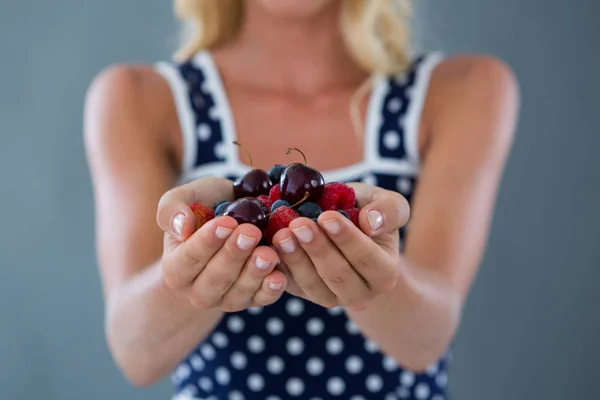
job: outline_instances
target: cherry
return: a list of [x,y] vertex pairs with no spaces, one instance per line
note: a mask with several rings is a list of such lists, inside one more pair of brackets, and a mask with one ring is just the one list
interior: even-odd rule
[[299,201],[308,193],[307,201],[313,202],[317,202],[323,193],[325,182],[321,173],[313,168],[309,167],[304,153],[296,148],[288,148],[285,153],[289,155],[292,150],[298,151],[304,158],[304,164],[298,163],[289,164],[282,173],[280,179],[280,192],[281,199],[288,201],[290,203],[295,203]]
[[[237,180],[233,184],[234,195],[236,199],[239,199],[247,197],[257,197],[260,195],[268,195],[273,184],[269,174],[265,171],[261,169],[253,169]],[[233,143],[243,149],[246,153],[250,161],[251,168],[253,167],[252,158],[250,152],[241,145],[241,143],[234,141]]]
[[267,227],[268,221],[264,205],[262,205],[260,201],[249,198],[242,198],[235,201],[228,206],[223,216],[228,216],[233,218],[240,224],[248,223],[257,226],[262,231]]

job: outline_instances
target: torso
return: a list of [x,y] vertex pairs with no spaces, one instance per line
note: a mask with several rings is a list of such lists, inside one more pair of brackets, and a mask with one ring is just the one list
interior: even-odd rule
[[[201,53],[189,63],[173,66],[161,63],[159,70],[174,91],[177,105],[173,110],[172,137],[173,151],[181,166],[181,182],[212,175],[235,178],[248,171],[247,158],[231,141],[239,139],[252,153],[255,167],[268,168],[276,163],[287,163],[286,147],[298,147],[304,151],[312,166],[322,171],[326,181],[363,181],[400,192],[410,201],[418,178],[421,154],[426,142],[425,100],[432,71],[439,60],[434,54],[416,62],[412,70],[400,76],[380,79],[360,106],[365,129],[362,141],[358,141],[348,111],[353,90],[343,90],[324,96],[313,102],[299,102],[292,98],[270,94],[252,93],[221,78],[214,58],[208,53]],[[172,377],[180,399],[261,399],[310,398],[385,399],[446,399],[446,356],[423,373],[417,375],[404,369],[378,350],[374,343],[364,338],[340,308],[329,310],[285,293],[281,300],[271,306],[226,314],[213,333],[179,365]]]

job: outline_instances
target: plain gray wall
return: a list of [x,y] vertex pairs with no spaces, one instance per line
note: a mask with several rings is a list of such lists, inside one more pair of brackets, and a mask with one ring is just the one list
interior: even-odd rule
[[[600,217],[600,165],[597,114],[600,104],[599,2],[592,0],[557,1],[545,0],[456,0],[419,2],[417,35],[427,45],[449,52],[483,52],[496,54],[512,65],[520,81],[523,101],[519,131],[499,196],[495,220],[487,255],[468,303],[456,345],[450,383],[456,399],[599,399],[597,359],[600,353],[599,297],[600,261]],[[82,146],[82,110],[84,93],[92,77],[106,65],[121,61],[153,61],[167,58],[176,38],[176,24],[172,17],[170,1],[105,0],[99,1],[58,0],[51,2],[0,1],[0,218],[0,399],[167,399],[171,393],[167,381],[148,389],[132,388],[120,375],[108,354],[103,335],[103,305],[94,251],[92,192]]]

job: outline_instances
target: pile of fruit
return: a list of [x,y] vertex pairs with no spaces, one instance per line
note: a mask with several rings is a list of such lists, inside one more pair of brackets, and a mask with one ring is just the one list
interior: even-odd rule
[[[260,169],[253,169],[233,183],[233,201],[218,201],[212,208],[196,203],[190,205],[197,218],[197,229],[213,218],[220,216],[230,216],[240,224],[249,223],[258,227],[263,233],[263,243],[271,245],[273,236],[280,230],[287,227],[292,220],[301,217],[310,218],[316,222],[322,212],[331,210],[338,211],[358,226],[359,210],[354,189],[342,183],[336,182],[326,184],[321,173],[309,166],[303,153],[295,148],[289,148],[285,152],[297,151],[304,157],[304,163],[294,163],[286,166],[279,164],[272,167],[268,172]],[[248,152],[251,166],[252,158]],[[237,141],[236,145],[241,146]]]

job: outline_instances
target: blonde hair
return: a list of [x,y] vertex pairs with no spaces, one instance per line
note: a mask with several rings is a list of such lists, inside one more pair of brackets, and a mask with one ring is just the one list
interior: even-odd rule
[[[390,75],[399,73],[405,70],[410,61],[409,48],[409,19],[411,15],[410,0],[343,0],[343,7],[340,18],[343,37],[349,52],[360,66],[372,74]],[[175,55],[175,60],[184,61],[200,51],[223,43],[235,36],[241,23],[243,15],[243,0],[175,0],[175,11],[178,18],[186,23],[183,42]]]

